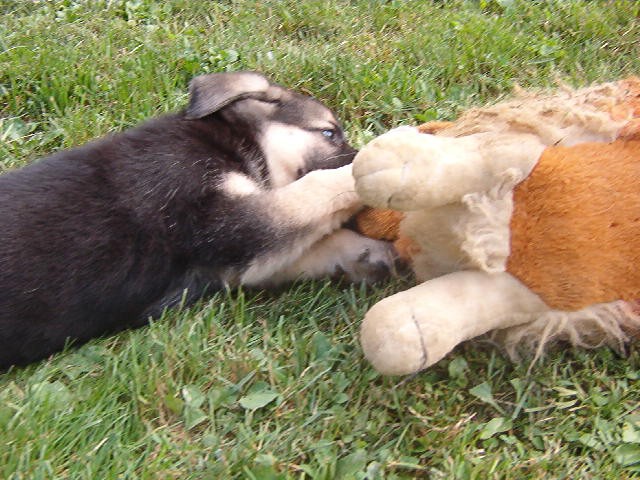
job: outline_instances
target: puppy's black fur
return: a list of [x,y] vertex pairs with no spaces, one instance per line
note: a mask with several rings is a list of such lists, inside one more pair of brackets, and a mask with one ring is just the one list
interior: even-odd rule
[[[60,350],[68,341],[79,344],[95,336],[144,324],[150,316],[155,316],[181,299],[186,288],[190,301],[221,285],[223,272],[246,266],[254,258],[276,247],[287,234],[272,224],[259,208],[228,195],[219,187],[226,173],[241,172],[268,189],[270,181],[269,170],[258,134],[263,131],[265,122],[304,123],[305,108],[324,108],[317,102],[269,83],[267,91],[253,92],[233,87],[241,74],[219,74],[192,88],[189,109],[154,119],[138,127],[70,150],[63,151],[0,177],[0,368],[28,363]],[[302,170],[337,167],[351,162],[354,152],[337,131],[331,155],[320,158],[309,155]],[[248,109],[245,99],[256,104]]]

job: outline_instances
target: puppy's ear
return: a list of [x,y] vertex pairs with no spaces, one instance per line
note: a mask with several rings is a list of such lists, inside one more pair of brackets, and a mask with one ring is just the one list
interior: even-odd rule
[[198,119],[213,113],[235,101],[246,98],[252,98],[265,101],[273,101],[277,99],[279,88],[269,82],[267,78],[257,72],[234,72],[230,73],[215,73],[203,75],[194,78],[190,84],[190,101],[185,113],[185,119]]

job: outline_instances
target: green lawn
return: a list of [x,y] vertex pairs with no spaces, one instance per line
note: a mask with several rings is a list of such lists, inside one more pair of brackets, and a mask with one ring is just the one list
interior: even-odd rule
[[[38,364],[0,375],[0,479],[248,479],[539,478],[628,478],[640,473],[640,355],[635,351],[623,359],[604,349],[592,352],[555,349],[527,376],[527,365],[513,365],[490,345],[478,341],[463,346],[428,371],[405,381],[380,377],[364,362],[357,340],[359,322],[370,304],[406,286],[395,282],[372,290],[319,282],[298,284],[279,293],[241,292],[222,293],[187,310],[171,312],[151,326],[97,341]],[[455,117],[462,109],[508,95],[514,83],[527,87],[550,87],[560,81],[577,86],[640,72],[640,1],[522,1],[518,0],[430,1],[331,0],[327,1],[95,0],[0,0],[0,169],[12,169],[45,154],[136,123],[151,116],[184,105],[189,78],[208,71],[259,69],[279,82],[319,97],[339,112],[356,146],[395,125]]]

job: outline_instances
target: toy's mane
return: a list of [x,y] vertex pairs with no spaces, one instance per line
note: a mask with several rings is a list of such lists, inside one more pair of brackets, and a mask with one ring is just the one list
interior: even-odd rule
[[608,142],[618,138],[630,121],[640,116],[640,78],[633,77],[628,79],[576,90],[566,86],[553,93],[528,92],[516,87],[516,97],[490,106],[467,110],[459,119],[443,128],[436,128],[438,135],[458,137],[484,132],[507,132],[536,134],[546,145],[571,145],[591,141]]

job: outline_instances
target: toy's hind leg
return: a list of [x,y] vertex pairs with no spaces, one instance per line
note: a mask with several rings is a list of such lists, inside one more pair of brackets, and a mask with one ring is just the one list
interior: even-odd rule
[[463,271],[445,275],[384,299],[372,307],[366,315],[361,330],[361,342],[365,355],[377,370],[384,374],[399,375],[413,373],[428,367],[441,359],[459,343],[495,329],[501,329],[532,321],[548,310],[544,302],[510,274],[506,273],[490,274],[478,271]]

